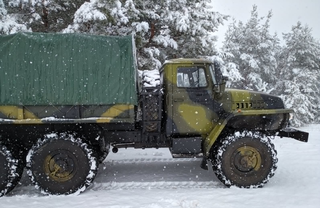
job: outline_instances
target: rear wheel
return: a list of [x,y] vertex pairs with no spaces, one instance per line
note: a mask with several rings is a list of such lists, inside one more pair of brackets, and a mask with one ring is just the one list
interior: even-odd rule
[[246,132],[239,133],[239,132],[227,137],[218,148],[213,158],[213,169],[219,180],[228,186],[234,185],[240,187],[246,188],[255,187],[261,187],[268,182],[271,177],[273,176],[276,169],[277,155],[273,145],[268,137],[258,132]]
[[5,146],[0,144],[0,192],[0,196],[2,196],[6,194],[12,190],[18,182],[20,178],[19,179],[19,174],[17,173],[18,161],[14,159],[11,153]]
[[14,189],[19,182],[22,176],[24,168],[26,163],[25,162],[25,157],[26,155],[19,151],[17,152],[13,152],[12,154],[15,159],[15,166],[16,166],[14,179],[13,179],[11,187],[9,188],[7,193],[8,193]]
[[70,134],[51,134],[45,136],[44,140],[38,142],[29,152],[27,159],[27,166],[28,170],[27,172],[34,184],[43,191],[50,194],[60,195],[63,194],[82,193],[92,182],[96,174],[98,166],[97,159],[92,149],[85,143],[83,143],[81,139]]

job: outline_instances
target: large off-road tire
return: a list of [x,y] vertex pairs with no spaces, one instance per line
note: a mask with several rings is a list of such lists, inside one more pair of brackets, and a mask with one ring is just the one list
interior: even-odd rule
[[[8,193],[14,189],[19,182],[22,176],[24,168],[25,168],[26,163],[25,158],[26,154],[23,154],[25,153],[19,151],[19,149],[15,150],[17,151],[12,151],[12,154],[15,161],[15,174],[7,193]],[[15,146],[14,148],[20,148],[16,146]]]
[[14,159],[11,153],[5,146],[0,144],[0,197],[8,193],[15,187],[18,182],[18,179],[19,175],[17,172],[18,163],[16,159]]
[[59,195],[66,194],[78,194],[82,192],[91,184],[95,177],[98,167],[97,159],[92,149],[78,137],[70,134],[66,134],[51,134],[45,135],[44,139],[35,144],[29,152],[27,159],[27,166],[28,170],[27,172],[35,186],[41,189],[41,191],[50,194]]
[[276,165],[277,161],[277,154],[273,144],[271,143],[270,138],[258,132],[250,132],[246,131],[244,132],[237,132],[234,134],[226,137],[221,143],[214,153],[212,163],[214,172],[219,180],[227,186],[232,186],[232,185],[243,188],[260,187],[266,184],[273,175],[277,167]]

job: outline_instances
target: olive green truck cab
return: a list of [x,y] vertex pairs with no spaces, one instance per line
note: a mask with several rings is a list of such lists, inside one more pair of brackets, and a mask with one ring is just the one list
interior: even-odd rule
[[118,148],[169,148],[174,157],[203,157],[201,165],[204,169],[208,169],[208,161],[212,164],[213,171],[219,180],[227,186],[250,187],[261,187],[273,176],[277,166],[277,153],[271,141],[274,137],[290,137],[300,141],[307,142],[309,134],[287,127],[292,109],[285,109],[283,101],[278,97],[259,92],[226,88],[227,77],[222,76],[219,64],[203,59],[175,59],[166,61],[159,71],[159,84],[149,87],[140,82],[137,76],[133,36],[113,37],[73,34],[19,33],[0,37],[0,166],[0,196],[7,194],[17,185],[25,168],[27,173],[36,187],[49,194],[70,194],[83,192],[93,181],[100,163],[106,158],[110,150],[117,152]]

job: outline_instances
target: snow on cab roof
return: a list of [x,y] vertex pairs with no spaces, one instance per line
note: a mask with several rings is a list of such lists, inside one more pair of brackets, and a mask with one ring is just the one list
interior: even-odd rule
[[179,58],[177,59],[172,59],[165,61],[165,63],[163,64],[170,63],[211,63],[213,62],[206,59],[200,58]]

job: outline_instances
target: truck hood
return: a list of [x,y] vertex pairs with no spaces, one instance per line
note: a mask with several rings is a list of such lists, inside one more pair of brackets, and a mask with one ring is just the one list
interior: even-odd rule
[[284,104],[281,98],[275,96],[260,92],[254,91],[245,90],[233,89],[226,89],[225,94],[226,92],[226,96],[231,102],[231,106],[232,110],[237,109],[284,109]]

